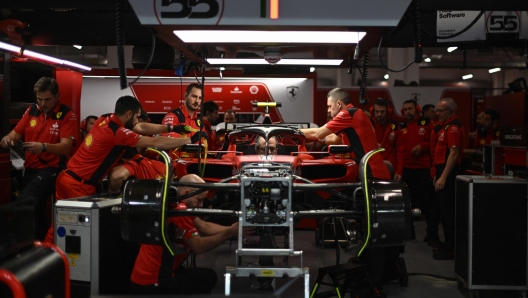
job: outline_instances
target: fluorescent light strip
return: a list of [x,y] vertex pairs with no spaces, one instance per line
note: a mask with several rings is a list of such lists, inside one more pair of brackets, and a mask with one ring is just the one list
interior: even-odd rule
[[489,73],[493,73],[501,71],[501,68],[491,68],[493,69],[489,69]]
[[344,31],[257,31],[225,30],[176,30],[172,32],[185,43],[285,43],[289,44],[300,43],[307,43],[311,44],[315,43],[346,44],[356,44],[365,36],[366,32]]
[[[275,65],[296,65],[319,66],[338,66],[344,61],[341,59],[282,59]],[[269,65],[269,63],[263,59],[240,59],[218,58],[208,58],[207,62],[212,65]]]
[[[88,71],[92,69],[86,66],[69,61],[56,58],[42,54],[29,50],[24,50],[23,53],[22,58],[33,58],[41,60],[52,63],[56,65],[61,66],[72,67]],[[20,57],[20,53],[21,47],[11,45],[6,43],[0,42],[0,50],[6,50],[11,52],[15,55]]]
[[462,76],[462,79],[465,80],[473,78],[473,75],[471,74],[466,75]]

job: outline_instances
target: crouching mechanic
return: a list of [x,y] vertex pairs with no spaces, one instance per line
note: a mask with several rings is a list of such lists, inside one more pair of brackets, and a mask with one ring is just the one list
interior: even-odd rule
[[[210,293],[217,283],[217,275],[214,269],[194,267],[184,269],[181,265],[188,254],[184,253],[173,257],[165,247],[157,245],[142,244],[131,275],[131,285],[134,293],[143,294],[193,294]],[[230,238],[237,235],[239,226],[238,222],[226,227],[205,221],[195,216],[180,216],[170,218],[171,222],[180,228],[186,230],[183,239],[183,245],[189,250],[197,254],[205,253],[217,247]],[[185,199],[173,207],[177,210],[183,210],[189,208],[201,208],[208,192],[206,191]],[[198,175],[189,174],[180,178],[180,182],[191,183],[205,183]],[[186,195],[197,190],[190,187],[178,186],[178,196]]]

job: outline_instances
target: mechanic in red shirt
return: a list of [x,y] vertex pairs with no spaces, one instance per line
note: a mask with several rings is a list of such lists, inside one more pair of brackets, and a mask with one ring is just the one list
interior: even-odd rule
[[398,124],[395,120],[391,119],[392,113],[392,108],[389,107],[388,101],[384,98],[380,97],[375,101],[373,106],[371,109],[374,116],[371,121],[375,130],[377,142],[379,146],[385,149],[385,151],[381,152],[383,159],[389,161],[395,169],[397,161],[395,157],[396,142],[398,130]]
[[455,187],[456,177],[459,173],[459,165],[461,160],[464,147],[464,129],[456,114],[457,108],[456,102],[450,98],[442,98],[437,105],[437,110],[438,120],[441,125],[436,133],[432,133],[437,137],[433,160],[435,176],[433,182],[436,191],[434,201],[433,214],[435,222],[440,222],[441,217],[445,238],[444,244],[434,251],[433,257],[438,260],[447,259],[453,259],[454,255],[455,233]]
[[[217,274],[212,268],[191,267],[187,268],[181,266],[187,254],[181,254],[173,257],[163,246],[142,244],[131,275],[131,285],[134,293],[151,295],[156,294],[193,294],[210,293],[217,283]],[[205,253],[215,248],[230,238],[238,235],[238,222],[228,226],[223,226],[213,223],[204,221],[197,216],[179,216],[170,218],[170,221],[180,228],[186,230],[183,239],[183,244],[187,249],[197,254]],[[177,210],[184,210],[188,208],[201,208],[208,192],[206,191],[186,199],[173,206]],[[193,174],[189,174],[180,178],[180,182],[205,183],[201,178]],[[197,189],[178,185],[178,194],[182,196],[195,191]]]
[[491,141],[500,140],[500,127],[498,124],[500,116],[497,110],[491,109],[487,109],[484,113],[484,119],[482,125],[482,129],[477,130],[473,144],[473,148],[481,148],[485,145],[491,144]]
[[[114,113],[101,116],[95,123],[90,132],[74,155],[67,164],[66,169],[60,173],[57,179],[56,194],[56,200],[92,195],[96,193],[96,187],[116,164],[121,158],[128,147],[144,148],[152,147],[164,150],[169,150],[187,144],[197,142],[200,138],[207,138],[206,134],[202,132],[196,133],[190,138],[145,137],[141,135],[152,135],[170,131],[179,131],[183,129],[183,125],[177,126],[146,123],[138,123],[138,118],[141,111],[141,106],[138,100],[131,96],[122,96],[117,100]],[[50,242],[53,238],[53,230],[49,229],[46,240]]]
[[203,112],[202,110],[203,116],[202,121],[204,126],[204,130],[209,137],[207,142],[208,146],[208,150],[213,151],[220,150],[220,147],[217,141],[216,130],[212,130],[212,125],[216,123],[219,117],[218,112],[219,108],[217,104],[213,101],[208,101],[203,103]]
[[[430,138],[434,125],[432,121],[428,118],[420,116],[420,108],[414,99],[410,99],[403,102],[402,114],[407,119],[400,123],[399,127],[396,157],[398,161],[395,173],[395,180],[400,180],[406,183],[409,189],[411,197],[411,203],[413,208],[420,208],[425,215],[430,208],[434,193],[431,186],[430,173],[431,166],[430,143]],[[437,235],[432,235],[423,240],[430,245],[436,245]],[[411,220],[411,239],[416,239],[414,225]]]
[[55,184],[58,173],[63,169],[66,163],[66,158],[75,141],[79,139],[79,122],[73,110],[59,102],[59,86],[54,78],[44,77],[37,81],[33,88],[38,102],[29,106],[22,118],[14,129],[2,138],[0,145],[4,148],[12,147],[24,138],[23,146],[26,150],[24,168],[25,168],[22,186],[23,188],[19,195],[18,199],[25,199],[34,200],[35,206],[35,238],[39,240],[43,239],[48,228],[46,217],[46,200],[55,193]]
[[[162,120],[162,124],[175,125],[185,125],[186,131],[162,133],[163,136],[175,138],[187,138],[189,133],[191,133],[200,130],[200,124],[198,116],[198,111],[200,108],[203,95],[202,86],[197,83],[192,83],[187,86],[186,91],[184,95],[185,101],[180,107],[174,109],[166,114]],[[169,152],[170,157],[176,160],[180,158],[180,153],[177,149]]]
[[[327,100],[328,112],[330,112],[333,118],[322,127],[316,128],[301,129],[307,140],[318,140],[326,145],[337,144],[344,144],[350,146],[352,151],[355,155],[355,158],[358,164],[362,157],[367,153],[378,148],[375,132],[371,122],[365,115],[361,109],[356,108],[350,103],[350,99],[347,91],[340,88],[335,88],[327,94]],[[375,154],[370,159],[368,163],[367,175],[369,178],[384,179],[391,179],[390,174],[383,160],[381,154]]]

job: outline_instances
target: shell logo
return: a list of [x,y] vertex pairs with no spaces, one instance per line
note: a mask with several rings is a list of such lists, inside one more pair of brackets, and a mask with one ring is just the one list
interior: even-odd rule
[[86,137],[85,141],[85,145],[86,147],[90,147],[93,143],[93,136],[94,135],[90,134]]
[[33,127],[35,127],[37,123],[38,122],[34,119],[33,118],[30,122],[30,126]]

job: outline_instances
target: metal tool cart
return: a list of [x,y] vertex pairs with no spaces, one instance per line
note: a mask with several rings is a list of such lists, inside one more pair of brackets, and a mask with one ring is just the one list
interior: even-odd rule
[[72,283],[72,294],[77,293],[78,297],[103,294],[123,294],[129,286],[129,278],[133,263],[131,257],[134,253],[135,246],[123,240],[120,231],[120,216],[111,213],[111,207],[121,205],[121,198],[112,198],[96,196],[89,196],[56,201],[55,206],[55,221],[54,225],[55,233],[55,244],[67,254],[70,270],[70,279]]
[[459,287],[468,287],[471,297],[478,297],[480,290],[518,290],[524,298],[528,289],[527,262],[527,180],[505,176],[457,176],[456,185],[456,234],[455,257],[455,273]]

